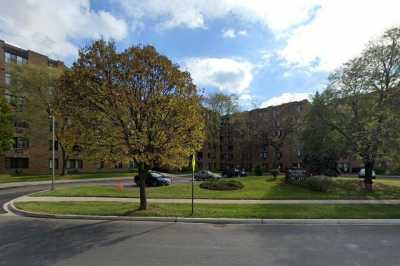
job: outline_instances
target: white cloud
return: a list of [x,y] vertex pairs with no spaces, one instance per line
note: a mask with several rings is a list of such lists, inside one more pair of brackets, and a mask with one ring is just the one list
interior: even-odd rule
[[353,57],[358,55],[369,41],[383,33],[389,27],[400,25],[400,18],[399,14],[400,6],[400,1],[396,0],[367,1],[363,0],[344,1],[331,0],[320,0],[320,8],[311,22],[295,29],[288,38],[287,45],[280,53],[283,58],[289,63],[300,67],[305,66],[324,71],[331,71]]
[[115,17],[109,13],[104,11],[93,11],[90,7],[90,0],[14,0],[1,4],[0,13],[0,38],[10,43],[45,54],[58,59],[63,59],[69,56],[76,56],[78,49],[71,40],[88,39],[103,37],[107,39],[112,38],[119,41],[127,36],[127,24],[122,20]]
[[247,31],[245,30],[240,30],[236,31],[233,29],[227,29],[222,31],[222,36],[225,38],[233,39],[237,37],[238,36],[247,36]]
[[[318,71],[330,71],[343,63],[360,52],[370,39],[382,33],[386,28],[400,24],[400,0],[383,0],[379,1],[367,0],[295,0],[204,0],[200,1],[186,0],[112,0],[120,3],[131,19],[133,25],[139,24],[146,20],[155,23],[162,29],[170,29],[175,27],[198,28],[206,29],[208,21],[229,17],[233,17],[245,23],[257,23],[263,25],[274,33],[275,38],[282,42],[284,46],[278,54],[286,61],[288,66],[303,67]],[[225,37],[234,38],[240,35],[246,35],[245,31],[235,31],[231,30],[224,33]]]
[[275,32],[286,30],[305,21],[309,18],[309,12],[315,5],[318,0],[282,0],[278,1],[272,0],[205,0],[201,1],[185,0],[149,0],[145,1],[139,0],[113,0],[119,3],[131,18],[134,25],[146,18],[153,20],[163,29],[168,29],[176,27],[199,28],[206,28],[206,19],[217,19],[229,16],[233,16],[245,22],[260,23],[266,26]]
[[247,31],[245,30],[241,30],[237,32],[238,35],[243,36],[247,36]]
[[286,103],[297,101],[301,101],[306,99],[310,99],[310,94],[308,93],[292,93],[288,92],[290,93],[284,93],[279,96],[273,97],[270,99],[261,103],[260,107],[263,108],[271,106],[275,106],[280,105]]
[[236,38],[236,33],[234,29],[226,29],[228,30],[224,30],[222,33],[222,35],[224,38],[228,38],[232,39]]
[[229,58],[187,58],[183,64],[183,68],[189,71],[195,83],[201,87],[214,87],[225,93],[232,93],[240,95],[249,93],[249,87],[253,79],[253,72],[255,68],[251,63],[241,60]]

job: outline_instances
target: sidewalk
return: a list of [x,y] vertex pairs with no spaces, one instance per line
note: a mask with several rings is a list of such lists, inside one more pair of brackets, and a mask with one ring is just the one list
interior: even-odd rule
[[[400,204],[400,200],[234,200],[212,199],[194,199],[195,203],[212,204],[327,204],[325,205],[332,204],[391,204],[393,205]],[[30,201],[43,202],[109,202],[117,202],[138,203],[140,198],[123,198],[101,197],[51,197],[53,196],[40,197],[22,196],[22,197],[15,199],[14,202],[26,202]],[[191,199],[159,199],[151,198],[147,200],[150,203],[191,203]]]
[[[56,180],[56,184],[77,183],[94,182],[99,181],[97,182],[106,181],[115,181],[128,180],[132,180],[132,177],[110,177],[108,178],[96,178],[80,179],[60,180]],[[49,180],[47,181],[36,181],[18,182],[4,183],[0,183],[0,189],[7,188],[11,188],[28,186],[43,185],[50,185],[51,181]]]

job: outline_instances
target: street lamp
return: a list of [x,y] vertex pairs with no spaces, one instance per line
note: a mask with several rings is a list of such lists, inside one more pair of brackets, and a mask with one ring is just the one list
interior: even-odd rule
[[55,116],[53,115],[51,116],[52,120],[52,175],[51,186],[51,190],[53,191],[55,187]]

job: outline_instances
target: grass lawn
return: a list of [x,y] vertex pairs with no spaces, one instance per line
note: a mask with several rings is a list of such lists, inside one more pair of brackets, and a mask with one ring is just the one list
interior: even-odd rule
[[[136,173],[130,172],[106,172],[102,173],[92,173],[74,174],[70,174],[62,176],[56,176],[56,180],[68,180],[85,179],[96,178],[117,177],[132,176]],[[20,182],[37,181],[47,181],[51,180],[51,175],[15,175],[1,174],[0,177],[0,183]]]
[[[400,206],[394,205],[299,205],[231,205],[195,204],[195,217],[234,218],[296,218],[315,219],[322,218],[364,219],[368,218],[373,219],[396,219],[400,218]],[[147,211],[137,211],[138,204],[132,203],[102,202],[60,202],[56,203],[44,202],[20,202],[15,205],[21,209],[35,212],[57,214],[100,215],[133,216],[152,216],[191,217],[191,204],[150,204]]]
[[[198,181],[195,187],[195,198],[225,199],[396,199],[400,199],[400,180],[380,180],[375,182],[375,190],[372,192],[366,192],[364,188],[360,187],[359,180],[347,178],[337,178],[332,189],[326,193],[312,191],[298,186],[282,183],[282,177],[275,181],[271,181],[270,177],[254,177],[249,177],[235,178],[244,184],[244,188],[240,190],[230,191],[218,191],[208,190],[200,188]],[[112,197],[139,197],[139,193],[138,188],[134,187],[126,188],[121,192],[114,187],[92,186],[80,186],[82,187],[60,189],[52,192],[37,193],[36,196],[89,196]],[[147,188],[147,194],[149,198],[191,198],[191,184],[174,184],[170,186]]]

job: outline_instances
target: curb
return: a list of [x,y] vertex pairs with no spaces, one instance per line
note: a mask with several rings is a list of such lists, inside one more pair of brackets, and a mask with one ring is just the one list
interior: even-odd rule
[[191,223],[214,224],[236,224],[259,225],[336,225],[350,225],[361,226],[396,225],[400,225],[400,219],[249,219],[227,218],[203,218],[169,217],[135,217],[113,216],[76,215],[62,215],[30,212],[16,208],[14,204],[14,200],[13,200],[5,204],[10,212],[14,214],[26,217],[56,219],[69,219],[92,220],[126,221],[147,222],[158,222],[181,223]]

